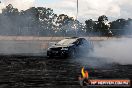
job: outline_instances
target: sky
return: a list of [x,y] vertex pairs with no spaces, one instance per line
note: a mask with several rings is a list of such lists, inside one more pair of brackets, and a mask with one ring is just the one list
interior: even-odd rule
[[[123,18],[127,19],[128,18],[132,18],[132,0],[78,0],[79,2],[79,9],[78,20],[82,21],[83,22],[88,19],[93,19],[97,20],[98,17],[102,15],[106,15],[109,19],[110,20],[114,20],[119,18]],[[12,5],[20,10],[23,10],[28,9],[28,8],[33,6],[38,7],[43,7],[52,8],[56,14],[67,14],[69,16],[75,17],[76,15],[76,9],[77,3],[76,5],[77,0],[1,0],[0,8],[2,9],[2,8],[11,3]]]

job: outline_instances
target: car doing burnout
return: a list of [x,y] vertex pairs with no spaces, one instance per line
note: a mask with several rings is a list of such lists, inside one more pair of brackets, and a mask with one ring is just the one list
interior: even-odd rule
[[91,45],[93,45],[89,40],[88,42],[85,38],[81,38],[73,37],[71,38],[67,38],[62,40],[48,48],[47,52],[47,56],[50,57],[71,57],[82,54],[83,52],[83,54],[86,53],[86,54],[90,52],[89,51],[93,50],[93,46]]

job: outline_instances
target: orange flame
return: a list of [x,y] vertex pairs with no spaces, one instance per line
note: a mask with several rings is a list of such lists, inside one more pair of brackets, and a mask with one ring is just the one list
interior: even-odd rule
[[81,71],[83,79],[84,78],[88,78],[89,76],[88,71],[85,71],[84,68],[84,66]]

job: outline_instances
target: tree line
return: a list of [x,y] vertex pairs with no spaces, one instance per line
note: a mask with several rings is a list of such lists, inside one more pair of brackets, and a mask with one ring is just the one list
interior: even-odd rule
[[115,20],[111,22],[108,21],[108,17],[107,17],[104,15],[101,16],[100,15],[97,21],[94,21],[91,19],[85,21],[86,25],[86,30],[87,30],[86,32],[92,35],[99,36],[118,36],[131,35],[132,33],[132,19],[130,18],[126,19],[128,20],[122,18]]
[[131,27],[132,19],[118,19],[114,21],[110,22],[108,21],[108,17],[104,15],[100,16],[99,16],[97,21],[95,21],[91,19],[86,20],[84,24],[80,22],[74,18],[64,14],[60,14],[58,15],[53,12],[53,9],[49,8],[41,7],[32,7],[26,10],[22,10],[20,11],[16,8],[14,8],[10,3],[9,5],[2,9],[2,13],[0,15],[0,35],[23,35],[42,36],[89,36],[87,35],[96,36],[113,36],[130,34],[132,33],[131,31]]

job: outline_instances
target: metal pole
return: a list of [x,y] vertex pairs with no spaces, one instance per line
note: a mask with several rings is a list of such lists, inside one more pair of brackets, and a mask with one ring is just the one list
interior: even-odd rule
[[78,0],[77,1],[77,8],[76,19],[76,29],[75,27],[76,31],[76,37],[77,35],[77,25],[78,13],[79,12],[78,8],[79,4],[78,6]]
[[79,7],[78,2],[78,0],[77,1],[77,9],[76,20],[77,20],[79,10],[78,9],[78,5]]

